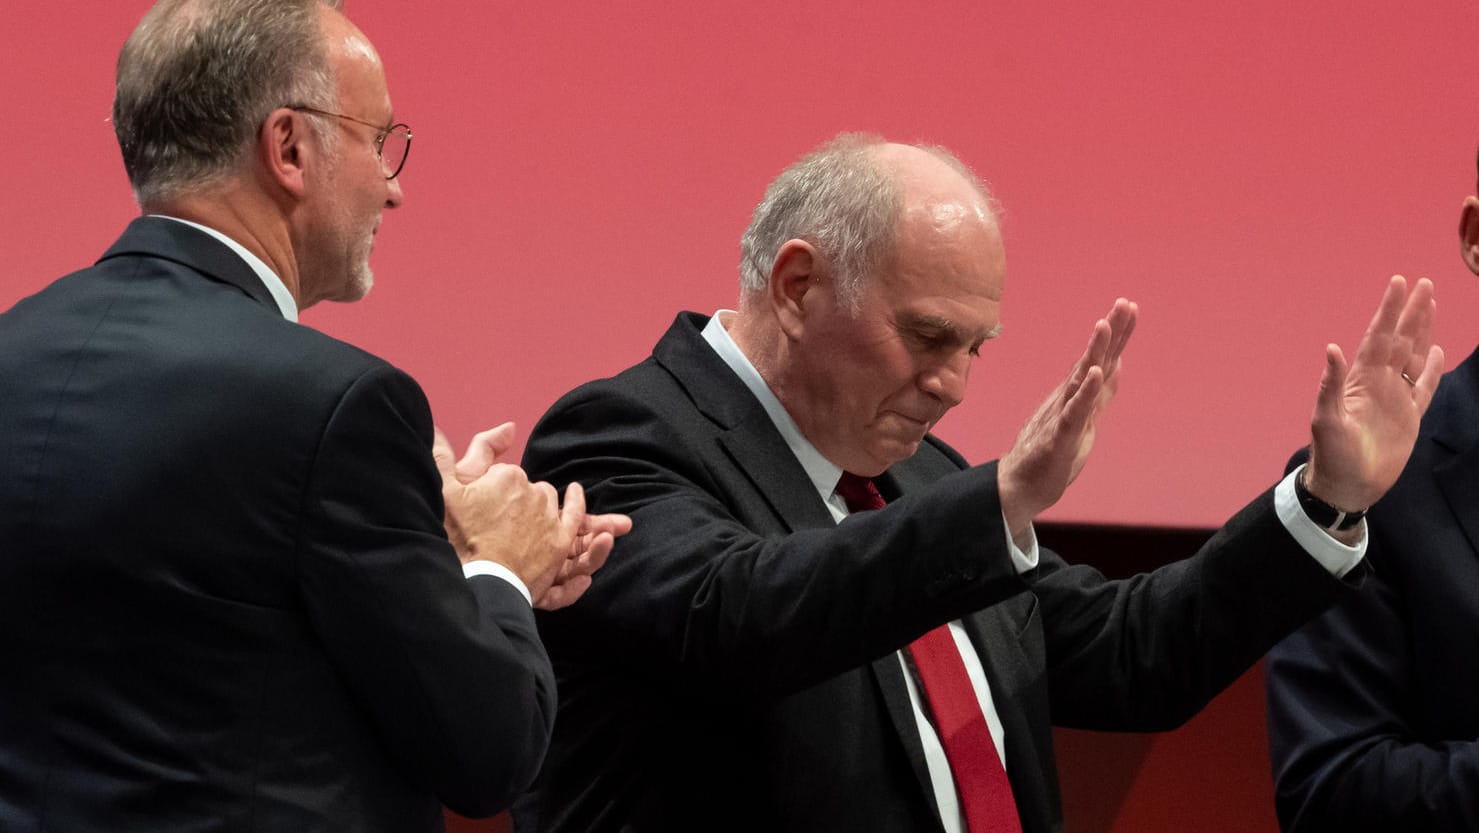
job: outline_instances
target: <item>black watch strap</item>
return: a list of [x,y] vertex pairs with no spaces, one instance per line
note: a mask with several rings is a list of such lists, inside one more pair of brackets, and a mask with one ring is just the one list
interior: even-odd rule
[[1344,531],[1356,527],[1366,515],[1366,509],[1350,512],[1343,511],[1312,494],[1305,485],[1303,468],[1295,478],[1295,491],[1299,504],[1307,516],[1317,525],[1329,531]]

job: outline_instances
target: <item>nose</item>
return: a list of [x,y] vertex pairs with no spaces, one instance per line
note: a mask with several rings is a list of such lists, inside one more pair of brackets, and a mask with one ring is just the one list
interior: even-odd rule
[[403,195],[400,178],[396,177],[387,181],[387,191],[385,203],[385,208],[398,208],[401,204],[403,199]]
[[963,400],[972,358],[966,351],[953,354],[946,360],[925,369],[920,375],[919,386],[927,394],[942,402],[947,409],[956,406]]

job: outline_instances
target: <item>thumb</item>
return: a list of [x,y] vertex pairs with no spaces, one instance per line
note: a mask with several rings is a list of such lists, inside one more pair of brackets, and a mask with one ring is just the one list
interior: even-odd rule
[[510,450],[513,446],[516,433],[516,426],[514,422],[508,421],[481,433],[476,439],[485,443],[493,455],[495,462]]
[[561,511],[560,523],[563,541],[573,541],[585,523],[586,503],[583,488],[579,482],[572,481],[567,487]]
[[465,455],[456,463],[456,471],[461,482],[467,483],[480,477],[512,447],[515,434],[515,426],[513,422],[507,422],[475,435]]
[[455,454],[446,436],[439,428],[435,428],[432,450],[433,459],[445,484],[449,482],[457,482],[456,471]]
[[1316,405],[1316,417],[1337,418],[1341,412],[1343,407],[1343,395],[1348,369],[1344,355],[1339,345],[1332,343],[1326,345],[1326,365],[1322,374]]

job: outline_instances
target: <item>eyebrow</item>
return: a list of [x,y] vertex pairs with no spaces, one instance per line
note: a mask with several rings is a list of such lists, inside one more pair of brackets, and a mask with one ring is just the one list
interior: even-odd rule
[[[945,318],[934,315],[921,315],[902,313],[897,320],[900,327],[931,335],[947,335],[957,343],[977,343],[975,339],[955,323]],[[999,322],[988,331],[976,337],[982,342],[999,337],[1003,329]]]

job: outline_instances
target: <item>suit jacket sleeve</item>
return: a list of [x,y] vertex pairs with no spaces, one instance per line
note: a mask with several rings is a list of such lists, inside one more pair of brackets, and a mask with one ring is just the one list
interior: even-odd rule
[[[1412,532],[1399,524],[1381,527],[1379,517],[1373,524],[1373,574],[1362,591],[1278,646],[1270,655],[1267,681],[1270,745],[1276,784],[1276,807],[1283,828],[1292,833],[1322,833],[1326,831],[1470,831],[1479,829],[1479,742],[1471,738],[1424,740],[1414,723],[1421,699],[1413,689],[1413,633],[1399,593],[1382,573],[1383,530],[1402,535]],[[1474,634],[1452,633],[1452,639],[1473,640]]]
[[[677,682],[732,696],[775,695],[796,691],[893,651],[930,628],[1024,590],[1007,553],[993,467],[955,471],[935,483],[875,511],[834,525],[808,481],[798,483],[799,468],[784,446],[769,458],[775,470],[743,473],[693,411],[677,407],[671,389],[654,392],[635,384],[596,383],[557,402],[531,435],[524,461],[530,475],[558,485],[581,481],[593,511],[629,513],[634,529],[621,539],[587,595],[569,609],[541,618],[541,629],[557,656],[645,663],[677,674]],[[813,528],[790,528],[774,507],[773,500],[814,503]]]
[[[1047,552],[1032,587],[1041,601],[1054,724],[1092,729],[1160,731],[1181,725],[1258,660],[1278,640],[1353,591],[1353,585],[1334,578],[1297,544],[1278,519],[1270,489],[1233,516],[1194,556],[1124,580],[1106,582],[1098,572],[1081,565],[1069,565]],[[1348,575],[1352,583],[1360,581],[1364,569]]]
[[419,388],[407,375],[379,364],[353,381],[323,428],[305,501],[297,570],[304,603],[334,665],[360,700],[391,753],[413,781],[422,782],[449,806],[466,815],[486,815],[507,807],[535,776],[549,736],[554,708],[554,680],[526,601],[508,584],[491,576],[464,580],[456,554],[445,537],[439,477],[430,455],[431,415]]

